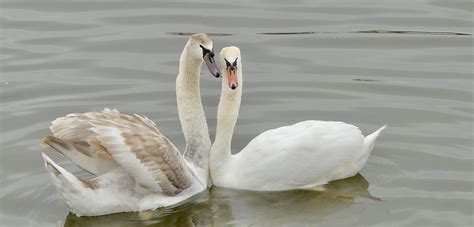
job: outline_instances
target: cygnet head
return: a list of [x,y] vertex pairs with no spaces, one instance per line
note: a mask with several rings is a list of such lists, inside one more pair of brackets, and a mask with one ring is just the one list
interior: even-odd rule
[[228,87],[232,90],[236,90],[239,86],[239,82],[241,83],[242,80],[240,71],[242,70],[240,48],[233,46],[229,46],[231,47],[226,47],[221,50],[220,55],[220,63],[224,72],[223,80],[228,83]]
[[218,66],[214,58],[213,43],[211,38],[207,34],[203,33],[199,33],[191,36],[188,41],[187,46],[188,52],[192,58],[199,60],[203,59],[205,62],[211,74],[218,78],[221,74]]

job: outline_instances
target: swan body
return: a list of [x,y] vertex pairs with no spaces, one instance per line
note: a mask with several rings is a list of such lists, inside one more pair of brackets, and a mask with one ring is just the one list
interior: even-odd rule
[[80,179],[57,164],[43,153],[43,160],[60,197],[64,200],[71,211],[79,216],[93,216],[119,212],[142,211],[176,204],[208,188],[208,156],[211,143],[199,93],[199,78],[201,65],[205,60],[213,75],[219,76],[213,57],[212,42],[206,34],[197,34],[190,37],[181,55],[179,73],[177,80],[177,99],[180,118],[186,141],[186,150],[183,156],[169,139],[162,134],[154,122],[143,116],[122,114],[116,110],[106,109],[101,112],[91,112],[79,114],[71,114],[53,121],[50,128],[53,135],[45,138],[43,144],[46,149],[63,154],[81,168],[96,176],[89,180]]
[[221,96],[219,104],[216,137],[210,152],[210,168],[212,181],[216,186],[259,191],[281,191],[285,190],[309,188],[326,184],[330,181],[346,178],[356,175],[364,166],[374,146],[375,141],[385,126],[365,138],[359,129],[355,126],[341,122],[309,120],[267,131],[262,133],[255,138],[237,154],[231,155],[231,143],[232,135],[238,115],[242,90],[242,68],[240,50],[236,47],[227,47],[222,50],[220,56],[224,73]]

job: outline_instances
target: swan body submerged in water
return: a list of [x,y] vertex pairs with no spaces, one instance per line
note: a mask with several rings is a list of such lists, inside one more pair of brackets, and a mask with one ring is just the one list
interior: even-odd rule
[[50,128],[53,135],[45,138],[43,144],[47,149],[58,152],[67,157],[77,165],[95,176],[92,180],[81,180],[57,164],[43,153],[45,165],[59,194],[73,213],[77,215],[93,216],[120,212],[139,211],[174,205],[206,189],[209,181],[208,161],[211,142],[200,96],[199,79],[201,66],[204,61],[213,75],[219,78],[220,74],[213,58],[212,40],[206,34],[197,34],[190,37],[181,55],[179,70],[176,83],[177,100],[180,120],[186,141],[186,150],[183,155],[178,150],[158,129],[154,122],[137,114],[133,116],[122,114],[115,110],[106,109],[102,112],[91,112],[80,114],[71,114],[55,120]]
[[242,88],[242,58],[238,47],[228,47],[221,50],[220,59],[223,75],[221,96],[218,108],[216,136],[210,152],[210,172],[212,181],[214,185],[223,187],[259,191],[277,191],[310,188],[326,184],[330,181],[346,178],[356,175],[364,166],[374,146],[375,141],[385,126],[365,137],[356,126],[341,122],[309,120],[263,132],[255,138],[237,154],[231,155],[231,141],[241,102]]

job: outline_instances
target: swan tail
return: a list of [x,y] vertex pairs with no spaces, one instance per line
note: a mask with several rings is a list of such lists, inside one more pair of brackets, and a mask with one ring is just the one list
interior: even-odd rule
[[82,190],[89,189],[93,189],[87,182],[82,180],[78,178],[68,171],[57,164],[52,160],[46,154],[42,153],[43,158],[45,167],[48,172],[52,178],[54,184],[58,190],[58,192],[78,192]]
[[56,152],[66,157],[76,164],[77,166],[86,171],[97,176],[106,173],[117,165],[113,160],[109,159],[103,159],[91,156],[95,153],[97,153],[94,148],[94,146],[90,146],[86,141],[74,142],[68,141],[52,136],[48,136],[44,138],[44,139],[42,144],[44,148],[51,151]]
[[362,150],[355,159],[353,163],[351,168],[343,174],[335,178],[336,179],[341,179],[354,176],[355,175],[363,168],[367,161],[374,147],[376,139],[377,139],[380,134],[386,127],[386,125],[385,125],[380,128],[371,134],[365,137],[363,142],[363,146]]
[[375,143],[376,140],[380,134],[387,126],[388,125],[385,125],[383,126],[371,134],[365,137],[364,140],[364,146],[367,152],[368,153],[369,153],[373,150]]
[[95,198],[94,196],[95,192],[95,188],[93,184],[85,181],[75,176],[71,173],[57,164],[46,155],[47,154],[42,153],[43,158],[45,167],[52,179],[53,185],[54,185],[59,196],[64,200],[66,204],[72,212],[79,216],[86,214],[87,208],[91,203],[91,198]]

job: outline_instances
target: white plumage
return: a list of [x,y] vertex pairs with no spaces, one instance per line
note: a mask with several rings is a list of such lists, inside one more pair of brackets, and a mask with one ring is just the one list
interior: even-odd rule
[[[212,146],[210,160],[211,178],[214,184],[218,186],[240,189],[263,191],[277,191],[307,188],[323,185],[331,181],[353,176],[363,168],[378,136],[385,126],[365,138],[359,129],[355,126],[341,122],[327,121],[317,121],[309,120],[267,131],[262,133],[256,137],[241,151],[235,155],[231,155],[231,144],[232,134],[237,120],[242,90],[242,60],[239,49],[235,47],[229,47],[222,50],[220,56],[224,74],[221,97],[218,110],[218,118],[216,138]],[[229,76],[237,76],[237,88],[232,89],[234,77],[229,80]],[[229,65],[225,62],[236,62],[236,69],[229,69]]]

